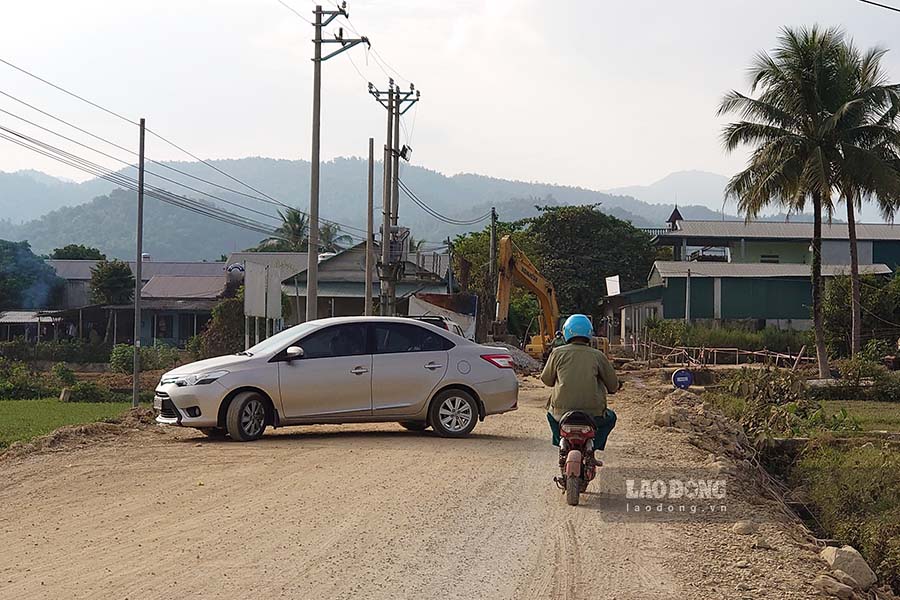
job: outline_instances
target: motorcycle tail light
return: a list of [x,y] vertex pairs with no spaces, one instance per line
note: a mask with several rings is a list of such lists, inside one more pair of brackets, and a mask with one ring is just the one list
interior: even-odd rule
[[561,428],[563,432],[572,433],[586,433],[591,432],[593,428],[587,425],[565,425]]

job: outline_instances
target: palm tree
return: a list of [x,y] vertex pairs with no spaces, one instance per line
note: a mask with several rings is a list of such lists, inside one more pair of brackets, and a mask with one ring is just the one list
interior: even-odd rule
[[850,41],[846,44],[838,58],[836,69],[841,85],[833,106],[828,107],[839,152],[835,167],[836,187],[846,206],[850,249],[851,273],[851,355],[861,351],[861,300],[855,211],[860,210],[863,200],[876,200],[883,217],[892,220],[900,193],[900,177],[898,151],[900,147],[900,135],[896,127],[900,106],[900,85],[888,83],[879,63],[887,50],[873,47],[862,55]]
[[838,84],[835,66],[843,48],[843,34],[837,29],[822,30],[815,26],[796,30],[784,28],[772,53],[759,53],[750,69],[751,93],[759,92],[757,99],[734,91],[727,94],[720,105],[719,114],[738,112],[743,120],[727,125],[722,133],[727,152],[746,144],[754,147],[747,167],[731,179],[725,193],[738,199],[738,206],[749,221],[772,202],[797,212],[803,211],[808,200],[812,201],[814,217],[812,272],[812,308],[819,373],[822,378],[828,375],[827,351],[825,347],[822,302],[821,251],[823,210],[830,217],[834,211],[831,196],[834,185],[833,165],[838,153],[833,134],[833,121],[827,111],[827,100],[833,98]]
[[288,208],[283,212],[277,211],[283,223],[273,232],[273,236],[265,240],[259,245],[260,249],[282,252],[306,252],[308,248],[309,232],[308,216],[296,208]]
[[319,250],[325,252],[339,252],[347,248],[353,241],[350,236],[342,232],[340,226],[332,223],[323,223],[319,229]]

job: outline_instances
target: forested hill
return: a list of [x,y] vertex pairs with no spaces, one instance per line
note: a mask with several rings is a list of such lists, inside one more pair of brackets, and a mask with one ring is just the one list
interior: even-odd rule
[[[77,184],[34,174],[17,173],[0,176],[0,238],[29,241],[36,252],[42,253],[72,242],[97,246],[112,257],[133,256],[134,206],[133,193],[113,190],[115,185],[99,179]],[[536,205],[573,204],[596,204],[604,211],[643,227],[662,225],[673,205],[643,203],[628,196],[614,195],[576,187],[507,180],[472,174],[448,176],[422,167],[403,164],[400,178],[426,203],[440,213],[457,220],[470,220],[485,214],[492,205],[497,207],[501,220],[515,220],[536,215]],[[147,198],[146,250],[162,259],[213,259],[233,250],[254,245],[264,236],[211,220]],[[228,191],[153,164],[148,167],[147,183],[212,203],[260,221],[276,223],[254,213],[244,212],[198,192],[207,192],[226,200],[275,216],[278,207],[266,198],[256,200],[246,197],[260,195],[198,162],[166,163],[173,168],[234,190]],[[306,210],[309,200],[309,162],[259,158],[210,161],[220,169],[276,200]],[[365,227],[367,164],[359,158],[339,158],[321,165],[321,216],[356,227]],[[438,241],[470,229],[483,226],[455,227],[434,218],[409,200],[401,190],[400,219],[418,239]],[[692,206],[686,198],[678,207],[686,218],[709,219],[723,218],[721,214],[702,206]],[[381,166],[376,167],[376,211],[380,210]],[[199,191],[186,190],[159,178],[156,174],[188,184]],[[21,224],[21,216],[30,210],[30,220]],[[29,179],[34,185],[14,186]]]

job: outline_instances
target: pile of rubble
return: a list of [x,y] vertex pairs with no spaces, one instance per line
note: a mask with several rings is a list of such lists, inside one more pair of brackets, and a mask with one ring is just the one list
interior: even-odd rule
[[670,431],[677,430],[691,434],[689,440],[693,445],[710,453],[717,454],[725,453],[735,460],[744,461],[755,454],[751,444],[742,428],[733,421],[716,411],[707,409],[698,395],[684,390],[674,390],[666,395],[653,406],[653,424]]
[[490,346],[495,347],[501,347],[507,350],[512,357],[516,372],[526,374],[533,374],[540,373],[543,367],[542,362],[532,357],[522,350],[515,346],[500,342],[490,342]]

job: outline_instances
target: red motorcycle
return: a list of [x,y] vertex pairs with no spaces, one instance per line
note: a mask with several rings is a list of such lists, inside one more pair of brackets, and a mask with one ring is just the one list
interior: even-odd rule
[[559,463],[561,475],[553,478],[557,485],[565,491],[567,504],[574,506],[578,505],[580,493],[585,491],[590,481],[595,478],[598,465],[594,458],[594,450],[595,422],[591,416],[581,411],[569,411],[560,420],[560,440]]

